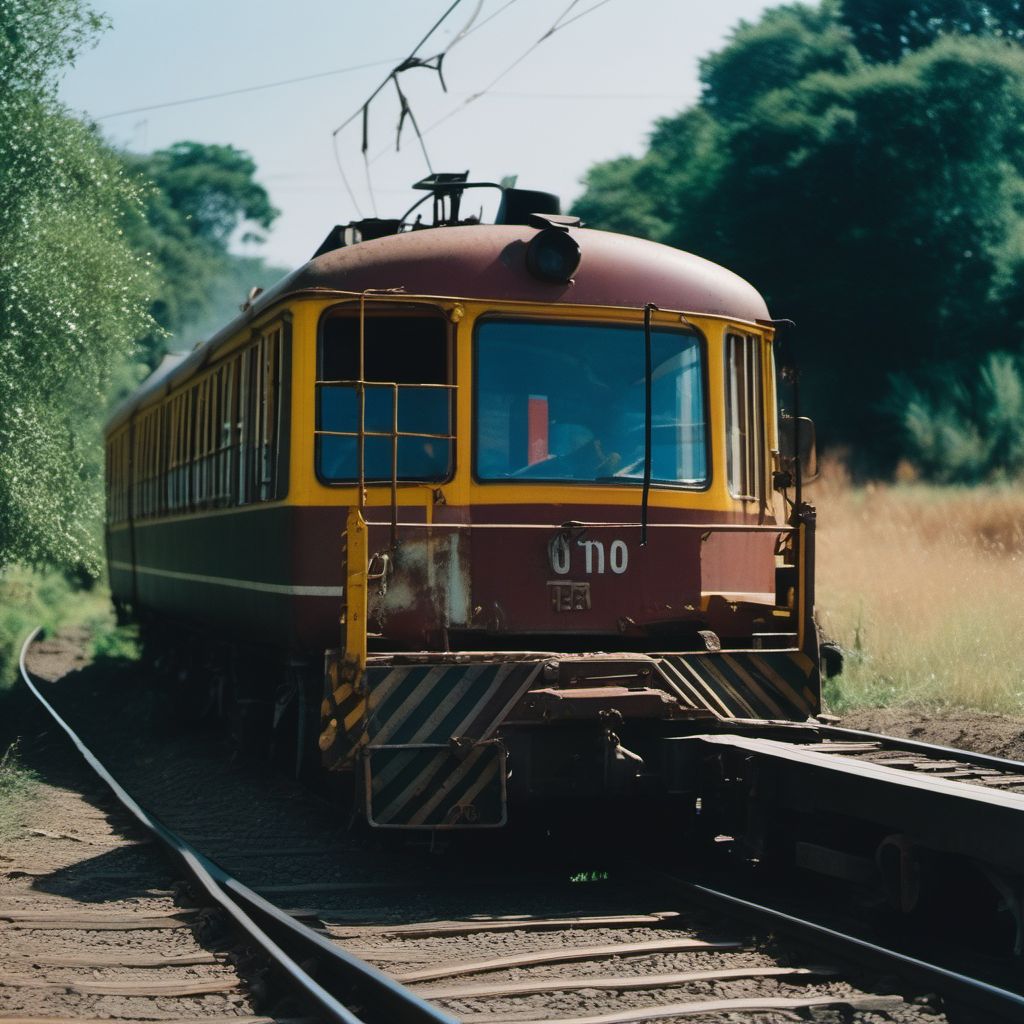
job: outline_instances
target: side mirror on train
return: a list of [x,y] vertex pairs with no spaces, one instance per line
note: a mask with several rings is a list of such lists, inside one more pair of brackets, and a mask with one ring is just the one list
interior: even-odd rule
[[802,482],[807,483],[817,479],[819,473],[814,422],[808,417],[795,417],[788,415],[781,415],[779,421],[779,451],[783,469],[795,478],[798,458]]

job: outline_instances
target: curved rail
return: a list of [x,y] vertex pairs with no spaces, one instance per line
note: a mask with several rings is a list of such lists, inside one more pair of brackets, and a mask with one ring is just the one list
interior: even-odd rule
[[745,898],[690,880],[663,873],[661,879],[668,888],[707,908],[744,918],[760,926],[786,933],[817,948],[826,949],[849,960],[896,973],[907,979],[923,984],[948,1000],[984,1013],[984,1021],[1018,1023],[1024,1019],[1024,995],[960,973]]
[[[27,651],[43,630],[37,627],[24,642],[19,659],[20,675],[34,696],[71,741],[91,769],[103,780],[125,809],[154,836],[199,889],[230,918],[237,930],[244,934],[318,1010],[324,1020],[339,1024],[457,1024],[456,1020],[373,967],[356,958],[287,915],[217,865],[166,826],[133,799],[51,705],[32,681],[26,665]],[[314,962],[320,981],[298,963]],[[348,1009],[342,1000],[359,1004],[360,1017]]]

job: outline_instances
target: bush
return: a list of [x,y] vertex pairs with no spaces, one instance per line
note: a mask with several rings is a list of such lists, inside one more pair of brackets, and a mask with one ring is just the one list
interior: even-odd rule
[[52,631],[67,625],[82,626],[91,632],[93,653],[98,656],[133,657],[137,655],[127,632],[116,628],[108,591],[92,584],[83,587],[79,581],[54,570],[42,572],[16,566],[0,574],[0,694],[16,682],[19,651],[26,637],[37,625]]
[[102,140],[95,128],[75,118],[60,103],[57,90],[62,70],[94,37],[103,21],[80,0],[11,0],[0,3],[0,567],[17,562],[70,567],[82,562],[95,574],[101,565],[97,524],[102,509],[100,423],[106,400],[134,351],[134,340],[153,326],[147,310],[153,283],[146,257],[131,250],[124,227],[143,210],[140,188],[129,177],[118,154]]
[[11,744],[0,758],[0,837],[12,833],[18,822],[22,801],[30,794],[37,781],[36,776],[21,764],[18,753],[18,741]]
[[1018,478],[1024,475],[1024,361],[1006,352],[990,352],[972,376],[951,365],[936,371],[920,385],[905,377],[895,378],[888,406],[899,422],[908,456],[929,479],[945,483],[971,483]]

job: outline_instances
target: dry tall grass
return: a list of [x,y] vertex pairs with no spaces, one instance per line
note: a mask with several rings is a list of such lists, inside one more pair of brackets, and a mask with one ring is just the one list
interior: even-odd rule
[[936,707],[964,707],[1007,713],[1024,714],[1024,490],[1007,486],[965,488],[928,486],[919,483],[852,485],[841,465],[832,461],[808,495],[818,508],[817,615],[825,633],[843,646],[847,654],[843,676],[826,684],[826,698],[833,707],[903,704]]

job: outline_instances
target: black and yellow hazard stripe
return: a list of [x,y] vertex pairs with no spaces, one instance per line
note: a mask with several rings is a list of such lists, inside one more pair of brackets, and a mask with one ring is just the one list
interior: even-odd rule
[[504,747],[495,740],[471,746],[462,757],[447,746],[433,744],[391,747],[368,747],[366,754],[366,791],[367,819],[373,825],[385,827],[432,828],[489,827],[504,825],[506,818],[505,780],[506,768]]
[[798,651],[748,651],[744,652],[713,652],[659,656],[658,666],[668,682],[685,695],[695,709],[708,710],[720,717],[803,721],[820,710],[818,668],[813,659]]
[[350,767],[359,751],[366,743],[366,716],[367,706],[363,675],[358,663],[345,659],[342,651],[328,651],[326,656],[324,694],[321,707],[321,729],[319,740],[323,767],[332,770]]
[[338,651],[328,652],[325,668],[325,689],[321,712],[320,746],[324,767],[335,770],[350,768],[367,744],[404,746],[457,741],[465,747],[489,738],[531,686],[541,669],[541,661],[497,661],[456,664],[435,662],[374,665],[361,669]]
[[462,664],[420,664],[367,668],[365,675],[367,710],[366,733],[371,744],[408,745],[449,742],[454,739],[480,741],[490,736],[528,689],[540,671],[541,662],[495,662]]

